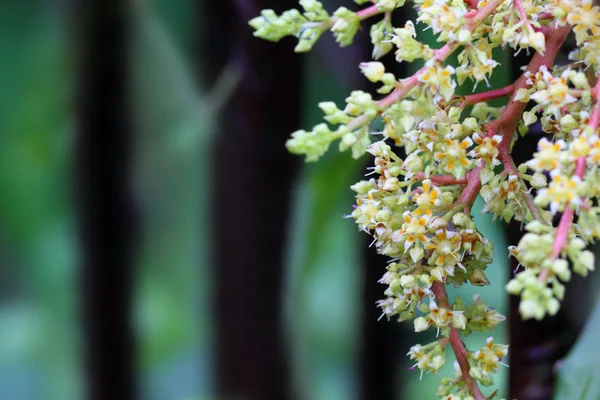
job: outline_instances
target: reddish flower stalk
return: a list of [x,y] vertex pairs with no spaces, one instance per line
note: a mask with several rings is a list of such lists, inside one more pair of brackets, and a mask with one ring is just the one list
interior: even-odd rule
[[525,24],[528,29],[533,30],[533,28],[530,23],[528,19],[522,3],[520,0],[513,0],[513,6],[516,6],[519,12],[520,17],[522,22]]
[[[468,352],[462,341],[458,330],[454,326],[450,325],[450,332],[449,341],[461,370],[462,376],[472,396],[477,400],[485,400],[486,398],[482,393],[476,381],[469,375],[470,366],[467,358]],[[432,287],[436,301],[439,306],[446,309],[451,309],[448,301],[447,294],[444,283],[440,282],[433,282]]]
[[493,90],[475,94],[464,96],[464,99],[461,104],[460,107],[464,108],[477,103],[483,102],[502,97],[507,96],[513,93],[514,89],[514,83],[505,87]]
[[[574,216],[574,210],[567,206],[561,217],[559,224],[557,228],[556,235],[553,245],[553,249],[550,257],[553,259],[557,258],[566,245],[568,236],[568,231],[572,223]],[[589,122],[589,124],[596,132],[600,123],[600,101],[596,100]],[[586,168],[586,157],[579,157],[576,161],[575,175],[581,179],[583,179]],[[546,280],[550,275],[552,273],[548,270],[543,270],[539,277],[540,280]],[[597,96],[600,91],[600,80],[592,91]]]
[[484,168],[481,166],[473,169],[467,174],[466,179],[468,183],[464,190],[461,194],[457,202],[464,205],[464,213],[469,214],[471,207],[480,191],[482,184],[479,175],[480,171]]
[[[518,89],[527,87],[525,72],[514,84],[498,90],[481,94],[477,97],[470,97],[469,102],[483,98],[489,99],[500,97],[513,93],[513,97],[508,102],[501,117],[488,125],[488,133],[491,138],[495,134],[499,134],[503,137],[499,147],[500,157],[503,162],[507,171],[515,170],[514,163],[510,155],[510,147],[514,133],[527,104],[514,100],[514,94]],[[571,27],[567,26],[548,29],[546,36],[546,51],[544,55],[536,53],[529,64],[526,70],[533,73],[538,72],[541,66],[551,66]],[[467,358],[468,352],[461,340],[458,330],[451,326],[449,340],[460,367],[463,378],[471,393],[476,400],[486,400],[477,383],[469,374],[470,366]],[[479,173],[483,167],[477,167],[467,174],[466,179],[468,183],[458,200],[459,204],[464,204],[465,210],[468,213],[482,186]],[[437,302],[441,307],[450,308],[444,283],[434,281],[432,288]],[[533,203],[533,199],[525,199],[534,217],[539,214]],[[600,108],[595,119],[600,122]],[[592,121],[596,114],[592,114]]]
[[419,172],[414,175],[413,179],[418,180],[416,181],[421,181],[425,179],[430,179],[433,184],[437,186],[460,185],[467,184],[467,177],[458,179],[453,176],[447,175],[434,175],[427,178],[423,172]]

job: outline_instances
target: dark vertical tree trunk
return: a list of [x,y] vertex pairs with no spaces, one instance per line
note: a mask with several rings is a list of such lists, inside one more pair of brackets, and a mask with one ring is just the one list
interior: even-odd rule
[[82,295],[87,389],[87,398],[94,400],[119,399],[134,399],[136,392],[132,330],[130,321],[132,285],[133,222],[131,198],[128,193],[131,129],[128,78],[128,56],[130,5],[126,0],[86,0],[77,5],[79,64],[76,102],[77,118],[76,171],[79,218],[82,248]]
[[385,297],[383,293],[386,287],[378,283],[385,272],[386,262],[386,257],[377,254],[374,247],[367,247],[372,240],[370,236],[363,243],[366,249],[363,254],[364,263],[363,306],[362,346],[359,366],[361,383],[359,399],[364,400],[374,399],[381,400],[387,400],[398,399],[400,395],[398,377],[402,377],[406,374],[398,374],[398,368],[404,360],[405,345],[408,345],[407,335],[402,335],[401,324],[395,320],[387,321],[386,319],[378,320],[382,310],[376,306],[375,302]]
[[271,1],[230,0],[203,2],[207,22],[205,55],[209,79],[213,81],[228,61],[235,63],[241,74],[241,82],[218,122],[218,136],[213,158],[214,186],[210,194],[213,200],[214,246],[214,291],[216,384],[219,398],[253,400],[293,398],[290,388],[290,369],[281,326],[285,241],[288,228],[290,197],[295,169],[301,159],[288,154],[284,144],[290,133],[300,126],[301,70],[300,58],[293,52],[294,39],[278,44],[269,43],[253,37],[247,22],[264,8],[272,8],[279,12],[297,6],[297,1]]

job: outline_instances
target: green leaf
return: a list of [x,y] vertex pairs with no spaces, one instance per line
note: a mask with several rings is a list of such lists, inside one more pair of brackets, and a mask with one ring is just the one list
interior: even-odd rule
[[586,324],[583,332],[577,342],[575,346],[564,361],[560,364],[555,400],[596,400],[600,399],[600,381],[598,378],[598,371],[600,371],[600,348],[598,345],[598,332],[600,329],[600,302],[597,302],[593,312]]

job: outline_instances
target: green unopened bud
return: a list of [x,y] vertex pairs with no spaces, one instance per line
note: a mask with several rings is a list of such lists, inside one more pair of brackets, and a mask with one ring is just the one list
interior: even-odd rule
[[372,82],[377,82],[381,80],[385,72],[385,69],[383,64],[379,62],[364,62],[360,64],[361,72]]
[[470,217],[465,214],[466,213],[459,212],[453,216],[452,220],[455,225],[463,227],[467,226],[467,225],[470,221]]
[[448,117],[451,121],[458,122],[460,119],[461,114],[463,109],[460,107],[451,107],[448,113]]
[[556,299],[552,297],[547,300],[546,304],[546,308],[548,312],[548,314],[552,316],[556,315],[558,311],[560,308],[560,302]]
[[479,269],[473,269],[469,276],[469,281],[475,286],[482,286],[489,285],[489,281],[487,277],[483,271]]
[[429,324],[428,320],[423,317],[419,317],[414,320],[414,326],[415,332],[420,332],[424,331],[429,328]]
[[479,124],[476,119],[472,117],[468,117],[467,119],[466,117],[462,124],[463,128],[469,133],[476,132],[480,131],[479,126]]
[[520,294],[523,289],[523,285],[517,280],[513,279],[508,282],[508,283],[505,288],[508,293],[511,294],[516,295]]
[[547,185],[547,180],[546,176],[542,173],[538,172],[536,172],[532,177],[529,182],[530,182],[531,186],[537,189],[546,187]]
[[552,264],[552,270],[561,280],[566,281],[570,280],[571,274],[567,261],[563,259],[556,259]]
[[407,288],[411,288],[415,286],[416,284],[416,280],[414,276],[412,275],[405,275],[400,278],[400,283],[402,287]]
[[469,375],[475,379],[480,379],[484,376],[483,375],[481,371],[478,367],[472,366],[469,371]]
[[566,131],[570,131],[579,127],[579,125],[575,119],[572,114],[567,114],[560,119],[560,124],[562,129]]

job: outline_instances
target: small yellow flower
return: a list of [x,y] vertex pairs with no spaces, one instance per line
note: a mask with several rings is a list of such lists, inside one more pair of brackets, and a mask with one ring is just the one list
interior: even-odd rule
[[558,140],[554,143],[543,137],[538,144],[538,152],[534,153],[534,158],[526,163],[528,166],[536,170],[555,170],[559,165],[561,151],[566,147],[564,140]]
[[591,147],[588,160],[597,165],[600,165],[600,138],[596,135],[595,135],[590,138]]
[[575,32],[578,45],[587,38],[589,30],[594,37],[600,34],[600,7],[594,6],[592,0],[583,0],[581,7],[576,7],[568,14],[567,19],[568,23],[574,26],[573,31]]
[[431,87],[435,93],[439,93],[447,102],[453,96],[456,83],[451,77],[455,73],[455,69],[449,65],[443,68],[438,64],[436,64],[431,60],[426,63],[424,70],[417,76],[419,81]]
[[[435,235],[429,244],[427,244],[426,249],[433,250],[431,258],[434,260],[434,264],[438,266],[443,266],[446,264],[454,265],[458,262],[458,257],[457,253],[459,252],[461,244],[461,237],[456,232],[448,231],[444,228],[437,230]],[[447,272],[451,275],[453,275],[453,268]]]
[[550,204],[550,209],[553,214],[562,209],[566,205],[578,206],[581,202],[579,195],[581,180],[578,176],[567,177],[556,171],[551,171],[552,180],[547,189],[540,189],[536,198],[536,202],[542,205]]
[[403,215],[404,222],[401,229],[395,232],[391,235],[391,239],[395,242],[399,242],[404,241],[404,248],[406,252],[415,242],[419,241],[424,244],[428,241],[427,237],[425,236],[427,225],[429,218],[427,215],[419,216],[414,216],[407,210]]
[[478,164],[482,165],[484,162],[487,166],[492,167],[500,164],[500,162],[497,158],[499,152],[497,148],[498,144],[502,141],[502,136],[496,135],[490,138],[486,136],[482,136],[478,133],[473,133],[473,141],[478,145],[469,154],[469,156],[478,158]]
[[470,138],[466,138],[461,141],[457,140],[453,140],[446,138],[443,143],[443,151],[434,152],[434,158],[443,165],[443,170],[452,173],[457,177],[464,175],[464,169],[471,165],[471,160],[467,158],[467,149],[474,143]]
[[493,337],[489,337],[486,341],[487,344],[473,354],[473,358],[476,360],[477,366],[485,376],[491,373],[496,373],[498,369],[498,364],[507,365],[501,362],[502,358],[506,356],[508,351],[508,345],[493,344]]
[[422,188],[421,192],[414,195],[412,199],[417,204],[418,208],[413,213],[418,216],[424,214],[431,216],[432,210],[434,207],[439,205],[441,201],[440,198],[441,193],[440,189],[435,186],[431,185],[431,180],[427,179],[422,182]]

